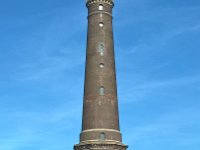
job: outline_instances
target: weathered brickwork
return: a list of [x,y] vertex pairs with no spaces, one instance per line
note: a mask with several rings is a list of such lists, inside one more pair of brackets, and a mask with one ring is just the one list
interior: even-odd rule
[[114,4],[113,0],[87,0],[86,5],[88,9],[88,25],[87,42],[86,59],[85,78],[84,95],[83,110],[82,131],[80,134],[80,144],[74,146],[74,150],[126,150],[127,146],[122,144],[122,136],[120,132],[119,120],[118,105],[117,91],[116,76],[115,66],[114,47],[113,37],[112,18],[112,11]]

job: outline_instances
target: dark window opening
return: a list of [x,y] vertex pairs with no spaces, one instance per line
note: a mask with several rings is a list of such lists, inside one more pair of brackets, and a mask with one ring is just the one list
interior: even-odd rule
[[106,137],[105,133],[100,133],[100,140],[105,140],[106,138]]

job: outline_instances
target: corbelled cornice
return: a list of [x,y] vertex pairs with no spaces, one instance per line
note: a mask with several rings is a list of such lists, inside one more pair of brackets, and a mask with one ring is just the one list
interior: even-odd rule
[[127,150],[128,146],[124,145],[116,144],[111,144],[107,143],[109,144],[101,143],[97,143],[99,144],[95,143],[91,144],[93,143],[89,144],[84,144],[76,145],[74,146],[74,150],[88,150],[99,149],[97,150],[101,149],[105,149],[108,150],[106,149],[113,150]]
[[91,4],[101,2],[109,4],[113,6],[114,4],[114,0],[87,0],[86,3],[87,6]]

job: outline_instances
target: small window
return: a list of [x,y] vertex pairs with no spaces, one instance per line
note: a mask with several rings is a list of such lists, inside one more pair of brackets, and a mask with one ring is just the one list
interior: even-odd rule
[[99,95],[103,96],[104,94],[105,96],[105,88],[104,87],[100,87],[99,90]]
[[102,53],[105,51],[105,47],[103,43],[100,43],[98,49],[99,52]]
[[101,3],[98,7],[98,10],[102,11],[104,8],[104,7]]
[[104,64],[102,63],[100,63],[99,66],[100,68],[104,68]]
[[101,28],[104,27],[104,23],[102,22],[100,22],[99,24],[99,28],[100,26]]
[[106,138],[106,137],[105,133],[100,133],[100,140],[105,140]]

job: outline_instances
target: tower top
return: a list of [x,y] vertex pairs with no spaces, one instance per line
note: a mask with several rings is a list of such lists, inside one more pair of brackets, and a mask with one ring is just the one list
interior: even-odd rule
[[107,3],[111,5],[114,5],[114,0],[86,0],[86,5],[91,5],[89,4],[104,2],[102,3]]

